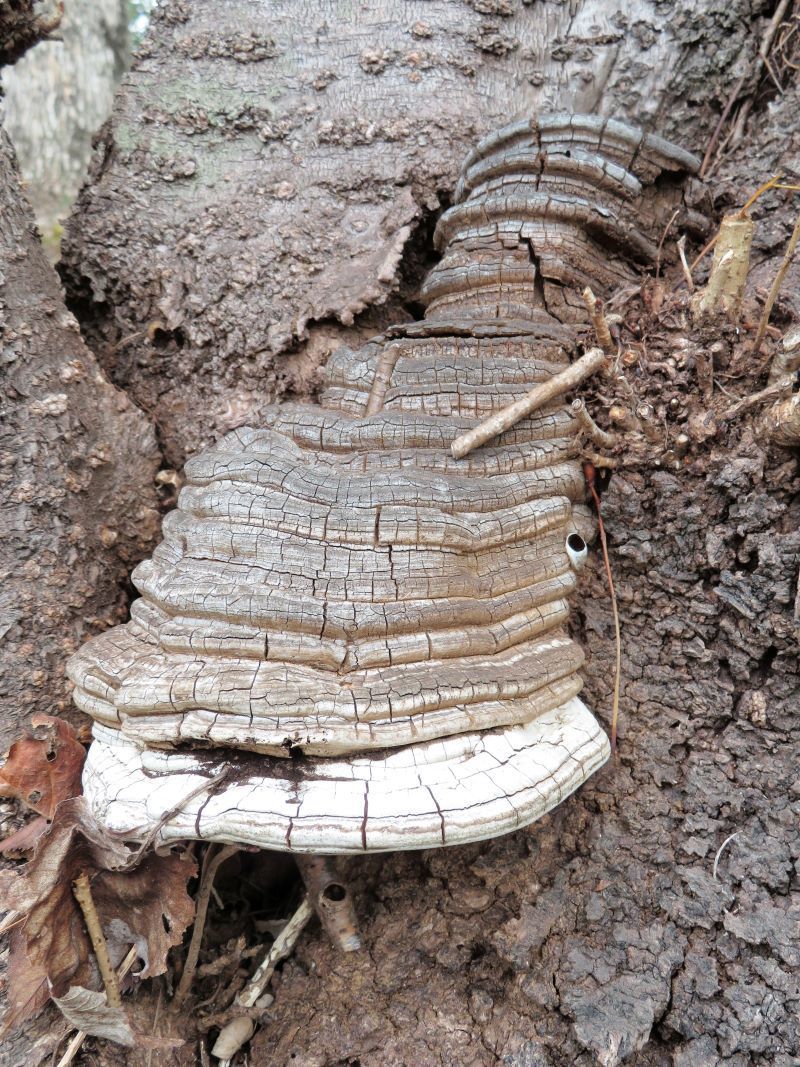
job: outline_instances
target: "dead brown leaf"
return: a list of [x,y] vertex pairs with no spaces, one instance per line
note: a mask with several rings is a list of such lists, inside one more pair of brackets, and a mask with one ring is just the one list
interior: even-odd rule
[[15,832],[0,841],[0,851],[6,855],[14,853],[25,853],[33,849],[49,824],[47,819],[42,816],[38,816]]
[[0,795],[17,799],[46,819],[52,819],[59,802],[81,794],[81,773],[86,752],[78,740],[72,727],[64,720],[38,713],[31,720],[35,735],[21,738],[11,746],[7,760],[0,770]]
[[92,891],[112,957],[124,954],[132,943],[136,945],[138,957],[145,963],[138,977],[148,978],[164,973],[167,968],[167,956],[169,949],[181,943],[184,933],[195,917],[195,903],[186,891],[186,884],[197,872],[196,864],[185,855],[173,854],[162,856],[150,853],[135,870],[124,872],[102,871],[92,883]]
[[193,860],[172,854],[161,857],[151,853],[134,870],[125,870],[133,853],[121,842],[111,837],[98,825],[82,796],[62,802],[30,861],[22,869],[0,872],[0,897],[7,907],[24,914],[25,922],[14,928],[9,959],[8,1010],[0,1034],[8,1032],[41,1009],[51,994],[63,998],[71,987],[99,988],[100,982],[83,918],[72,894],[72,882],[84,870],[90,873],[92,893],[115,966],[133,943],[144,964],[143,977],[165,972],[168,948],[179,943],[194,914],[194,903],[186,892],[186,882],[197,873]]

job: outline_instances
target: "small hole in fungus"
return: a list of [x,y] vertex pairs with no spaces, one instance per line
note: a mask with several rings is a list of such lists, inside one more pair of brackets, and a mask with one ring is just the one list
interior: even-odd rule
[[586,544],[583,538],[578,533],[573,533],[568,537],[567,542],[568,546],[575,552],[578,553],[582,552],[586,548]]
[[323,890],[322,895],[325,899],[336,902],[344,900],[346,896],[346,891],[345,887],[337,883],[331,883]]

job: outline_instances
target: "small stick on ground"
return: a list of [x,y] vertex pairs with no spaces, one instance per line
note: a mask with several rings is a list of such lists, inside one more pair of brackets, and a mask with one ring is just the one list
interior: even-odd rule
[[523,397],[457,437],[451,444],[451,453],[456,459],[461,458],[553,400],[561,396],[606,365],[606,356],[600,348],[594,348],[568,367],[547,381],[536,386]]
[[[77,1031],[71,1040],[62,1057],[58,1062],[57,1067],[67,1067],[72,1063],[88,1034],[83,1031]],[[116,974],[118,980],[121,981],[131,969],[137,958],[137,950],[135,945],[130,948],[126,956],[118,968]]]
[[611,470],[616,469],[620,464],[616,458],[605,456],[593,451],[585,451],[580,455],[584,462],[590,462],[595,468]]
[[733,420],[745,411],[764,402],[778,399],[793,387],[793,380],[792,376],[787,376],[759,391],[741,399],[720,416],[720,420],[725,422]]
[[582,296],[592,323],[598,343],[605,353],[613,354],[617,351],[617,347],[612,338],[609,325],[605,315],[602,301],[596,297],[591,288],[587,286],[582,292]]
[[718,865],[723,852],[730,843],[741,834],[742,831],[737,831],[728,836],[723,842],[716,854],[713,865],[712,876],[713,880],[717,880]]
[[111,964],[107,946],[97,911],[92,897],[88,872],[84,871],[73,883],[73,893],[82,912],[105,988],[107,1002],[110,1007],[121,1008],[121,996],[117,976]]
[[677,247],[680,259],[682,269],[689,293],[694,291],[694,284],[691,271],[686,258],[686,235],[683,235],[677,243]]
[[[304,928],[314,914],[314,909],[307,897],[302,903],[273,943],[263,960],[245,987],[236,997],[235,1006],[244,1009],[240,1015],[223,1026],[212,1050],[212,1055],[224,1057],[224,1062],[228,1062],[238,1050],[252,1035],[255,1029],[255,1024],[249,1010],[253,1008],[262,996],[279,962],[289,955]],[[249,1016],[250,1026],[242,1025],[242,1016]]]
[[800,239],[800,213],[798,216],[783,258],[772,285],[762,314],[753,348],[753,354],[757,356],[764,337],[772,310],[786,275]]
[[196,915],[186,959],[180,981],[172,1003],[173,1011],[180,1008],[189,992],[197,966],[214,879],[219,868],[225,861],[239,851],[239,847],[234,845],[217,846],[210,845],[204,859],[197,901]]
[[656,280],[660,277],[663,246],[667,236],[675,220],[680,212],[680,208],[676,208],[666,225],[662,233],[657,250],[655,276]]
[[628,409],[622,405],[617,404],[613,404],[609,409],[609,417],[611,421],[617,425],[623,430],[635,433],[642,433],[642,425],[638,418]]
[[598,426],[588,411],[582,399],[576,398],[572,403],[571,408],[587,437],[599,447],[609,449],[614,447],[618,440],[616,435],[604,430]]

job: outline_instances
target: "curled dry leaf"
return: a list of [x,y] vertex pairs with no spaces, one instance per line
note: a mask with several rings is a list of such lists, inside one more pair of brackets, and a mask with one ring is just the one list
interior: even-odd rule
[[128,1047],[134,1045],[134,1036],[125,1011],[121,1008],[115,1008],[108,1005],[105,993],[86,989],[80,986],[71,986],[63,997],[53,996],[53,1000],[72,1027],[93,1036],[103,1038]]
[[46,819],[51,820],[60,801],[81,795],[81,774],[85,757],[85,750],[78,740],[72,727],[64,720],[38,713],[31,720],[35,735],[24,737],[13,743],[4,766],[0,770],[0,795],[17,799]]
[[186,892],[186,882],[197,873],[194,861],[175,855],[150,855],[133,871],[122,870],[130,863],[131,851],[120,841],[114,840],[99,827],[81,796],[62,803],[29,862],[21,870],[0,872],[0,897],[7,906],[25,915],[25,921],[12,931],[8,987],[9,1007],[0,1033],[9,1031],[44,1007],[51,992],[62,998],[72,986],[99,987],[99,979],[83,919],[72,894],[72,881],[84,871],[90,872],[92,892],[114,966],[118,963],[132,943],[145,964],[145,977],[165,972],[168,948],[179,943],[194,914],[194,904]]

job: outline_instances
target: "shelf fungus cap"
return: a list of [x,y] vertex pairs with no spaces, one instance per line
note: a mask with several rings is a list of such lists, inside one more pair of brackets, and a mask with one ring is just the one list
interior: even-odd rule
[[301,759],[289,762],[255,754],[175,753],[143,748],[106,727],[97,726],[85,769],[84,786],[94,810],[108,830],[139,840],[171,812],[157,834],[162,843],[190,838],[237,842],[261,848],[323,854],[347,854],[440,847],[490,838],[524,827],[558,805],[608,759],[608,739],[580,698],[573,699],[526,724],[487,732],[464,734],[376,755],[345,759]]
[[637,278],[635,265],[654,260],[666,221],[682,211],[682,226],[700,225],[681,182],[699,161],[657,138],[598,116],[553,115],[518,122],[484,139],[468,157],[453,206],[440,219],[435,236],[443,256],[423,288],[426,320],[391,328],[356,351],[343,347],[329,358],[320,403],[272,406],[257,427],[241,427],[189,462],[177,506],[164,520],[162,544],[132,575],[142,597],[133,603],[130,622],[91,639],[67,664],[77,705],[96,720],[84,774],[84,792],[99,822],[130,840],[207,839],[296,852],[333,854],[437,847],[490,838],[526,826],[560,803],[609,758],[608,738],[580,698],[583,652],[565,629],[591,531],[576,414],[555,397],[460,459],[450,453],[454,439],[564,371],[577,357],[574,324],[586,315],[580,292],[587,283],[602,293]]

